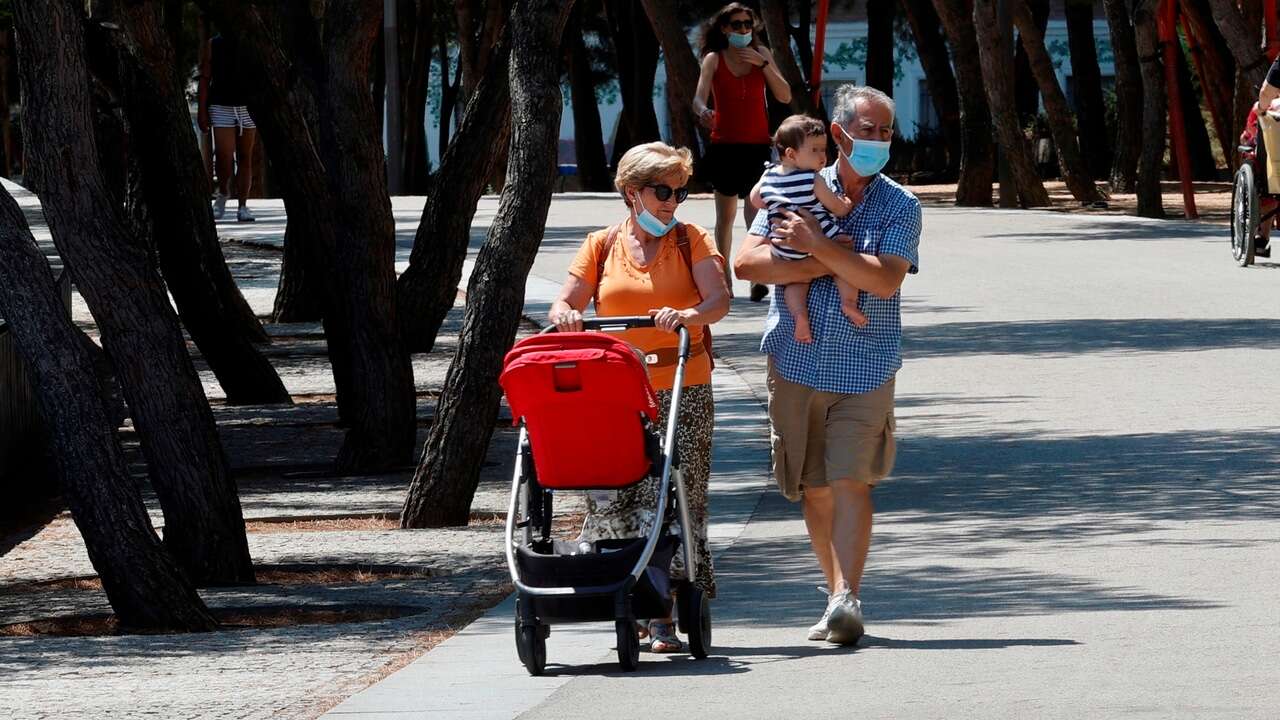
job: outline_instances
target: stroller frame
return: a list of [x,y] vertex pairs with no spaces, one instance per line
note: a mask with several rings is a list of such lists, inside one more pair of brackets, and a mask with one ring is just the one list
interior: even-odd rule
[[[687,578],[696,578],[697,558],[693,545],[687,497],[675,442],[686,364],[690,355],[690,334],[680,325],[676,371],[668,419],[661,445],[647,443],[651,464],[648,477],[653,477],[653,469],[661,466],[655,519],[628,574],[619,581],[593,585],[544,586],[527,583],[517,556],[520,548],[549,547],[553,558],[559,556],[550,537],[553,491],[538,485],[527,428],[522,423],[506,523],[505,554],[517,597],[515,632],[520,659],[532,676],[542,674],[546,659],[545,640],[552,624],[606,620],[605,611],[615,621],[618,661],[625,671],[638,667],[639,643],[635,626],[637,610],[670,612],[670,603],[645,573],[655,555],[670,556],[670,537],[669,497],[674,500],[680,521],[679,543],[683,549]],[[682,580],[678,591],[680,628],[688,633],[694,658],[706,658],[710,644],[710,613],[708,599],[688,580]],[[583,320],[584,330],[606,332],[655,326],[652,317],[612,317]],[[637,540],[599,541],[587,558],[633,547]],[[656,434],[645,417],[646,434],[652,438]],[[534,538],[535,526],[542,538]]]

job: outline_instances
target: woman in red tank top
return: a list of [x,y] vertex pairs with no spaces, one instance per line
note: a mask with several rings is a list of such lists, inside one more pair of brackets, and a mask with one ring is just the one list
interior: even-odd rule
[[[766,86],[778,102],[789,103],[791,98],[790,86],[778,70],[769,49],[761,44],[757,35],[757,17],[749,7],[735,2],[725,6],[704,24],[701,41],[701,73],[692,104],[700,122],[711,130],[711,141],[702,163],[702,176],[714,187],[716,202],[716,242],[718,250],[728,261],[725,266],[726,281],[732,296],[731,253],[738,201],[742,200],[747,229],[752,224],[756,211],[747,198],[771,157],[771,143],[765,94]],[[752,299],[759,300],[768,291],[762,286],[752,286]]]

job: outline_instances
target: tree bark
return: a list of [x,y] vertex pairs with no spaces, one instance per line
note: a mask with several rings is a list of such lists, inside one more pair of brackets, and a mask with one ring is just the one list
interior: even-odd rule
[[1071,112],[1061,88],[1058,83],[1052,61],[1044,45],[1043,36],[1039,31],[1026,0],[1011,0],[1013,17],[1046,108],[1048,123],[1056,145],[1058,158],[1065,182],[1075,199],[1083,203],[1093,203],[1102,199],[1081,154]]
[[149,630],[204,631],[216,628],[216,622],[153,530],[138,488],[129,474],[123,452],[95,382],[94,362],[56,292],[47,261],[38,249],[22,211],[7,191],[0,187],[0,276],[7,278],[0,286],[0,314],[7,319],[29,372],[50,439],[51,452],[69,508],[113,610],[124,627]]
[[1213,155],[1211,142],[1201,109],[1201,104],[1192,81],[1190,67],[1186,56],[1180,45],[1175,48],[1177,59],[1176,75],[1179,88],[1179,96],[1193,180],[1211,181],[1217,179],[1217,166]]
[[576,4],[565,34],[565,40],[574,127],[577,174],[582,190],[606,192],[613,190],[608,168],[600,116],[596,95],[596,88],[589,55],[583,39],[581,18],[582,4]]
[[146,252],[130,236],[120,207],[112,202],[99,169],[88,96],[88,73],[84,58],[83,14],[70,0],[16,3],[15,9],[25,110],[23,133],[29,172],[38,179],[43,208],[59,252],[73,270],[76,285],[90,307],[125,393],[165,518],[165,544],[191,580],[199,584],[252,582],[253,576],[240,506],[211,412],[163,286],[149,265]]
[[[1244,127],[1249,113],[1257,101],[1262,81],[1269,68],[1263,55],[1263,64],[1260,70],[1255,67],[1252,71],[1245,63],[1236,62],[1235,95],[1234,101],[1235,121],[1232,126],[1238,130]],[[1235,39],[1236,43],[1248,48],[1261,48],[1263,44],[1263,10],[1261,0],[1239,0],[1240,16],[1243,20],[1244,35]]]
[[10,110],[9,86],[10,68],[10,31],[6,29],[0,29],[0,176],[10,177],[15,166],[14,148]]
[[513,10],[510,78],[513,124],[508,180],[495,218],[470,281],[461,341],[447,376],[437,412],[420,465],[411,483],[401,517],[404,528],[467,524],[472,499],[479,479],[479,470],[493,430],[501,394],[497,381],[504,355],[514,340],[523,306],[525,281],[541,240],[550,200],[562,102],[558,77],[560,39],[572,3],[549,0],[518,0]]
[[939,118],[940,127],[948,149],[948,161],[945,178],[949,180],[959,177],[963,147],[963,139],[959,96],[939,18],[930,0],[901,0],[902,8],[911,27],[921,64],[925,72],[926,82],[932,102]]
[[1126,193],[1135,191],[1137,168],[1143,140],[1142,122],[1143,112],[1143,83],[1132,21],[1125,0],[1102,0],[1109,27],[1115,70],[1116,122],[1113,161],[1110,176],[1110,184],[1113,192]]
[[614,167],[626,151],[636,145],[661,139],[653,102],[654,82],[659,50],[658,41],[644,15],[639,0],[606,0],[605,5],[617,60],[616,64],[623,106],[618,130],[615,136],[611,162]]
[[1238,129],[1234,124],[1232,105],[1234,91],[1233,80],[1235,73],[1234,62],[1213,21],[1207,0],[1182,0],[1181,5],[1189,47],[1201,88],[1215,127],[1215,134],[1224,157],[1230,161],[1235,152]]
[[441,69],[441,91],[438,145],[442,153],[449,145],[454,113],[458,106],[457,101],[462,88],[463,68],[460,61],[454,70],[454,79],[450,83],[449,76],[450,61],[449,56],[450,41],[445,29],[442,25],[437,32],[438,38],[437,46],[439,54],[438,58]]
[[1162,203],[1161,186],[1163,163],[1166,146],[1166,118],[1167,106],[1163,65],[1160,49],[1155,11],[1157,0],[1130,0],[1137,52],[1140,59],[1143,85],[1143,118],[1141,154],[1136,178],[1137,214],[1144,217],[1163,218],[1165,214]]
[[381,14],[377,3],[331,3],[322,19],[310,16],[308,6],[291,3],[264,5],[242,0],[225,0],[212,5],[223,28],[233,28],[252,64],[262,69],[252,90],[259,107],[255,118],[276,158],[289,215],[305,217],[316,264],[329,284],[324,311],[326,339],[335,379],[340,417],[349,427],[335,464],[339,472],[376,472],[408,463],[412,457],[415,429],[412,371],[397,334],[394,287],[394,230],[380,139],[373,131],[376,113],[370,91],[370,60]]
[[433,19],[433,4],[428,0],[401,0],[399,14],[401,28],[400,67],[402,108],[403,154],[402,182],[406,193],[414,195],[425,195],[429,187],[430,163],[426,132],[426,105],[430,77]]
[[815,112],[812,101],[811,90],[806,79],[808,68],[802,71],[797,62],[796,54],[792,50],[788,0],[761,0],[761,14],[770,42],[770,48],[778,69],[791,87],[792,95],[790,106],[793,113],[806,114]]
[[293,402],[278,375],[256,344],[268,342],[266,334],[236,285],[221,250],[208,200],[210,188],[191,126],[185,93],[176,71],[177,64],[158,1],[116,4],[113,11],[99,17],[102,38],[117,57],[123,98],[131,135],[148,139],[135,145],[133,154],[139,166],[145,214],[169,291],[175,299],[181,320],[226,393],[228,404],[237,405]]
[[1269,64],[1256,39],[1258,32],[1255,27],[1258,23],[1251,23],[1245,15],[1252,14],[1253,7],[1246,5],[1244,14],[1234,0],[1209,0],[1214,20],[1233,55],[1239,71],[1244,80],[1257,91],[1265,79]]
[[1094,34],[1094,0],[1067,0],[1065,10],[1072,74],[1075,84],[1076,120],[1079,130],[1080,149],[1092,179],[1106,179],[1111,166],[1110,137],[1106,121],[1106,110]]
[[640,0],[643,8],[662,50],[666,73],[666,94],[673,141],[676,145],[688,148],[693,154],[696,164],[701,154],[698,139],[698,125],[692,105],[700,73],[700,66],[683,28],[672,20],[678,16],[676,4],[673,0]]
[[[1024,128],[1033,124],[1039,115],[1040,95],[1039,85],[1032,70],[1028,51],[1019,34],[1015,52],[1014,94],[1020,123]],[[1049,14],[1049,0],[1028,0],[1040,37],[1046,32]]]
[[868,2],[866,7],[868,30],[866,52],[866,85],[880,90],[891,97],[894,93],[894,43],[895,39],[894,26],[897,4],[891,1]]
[[1050,202],[1048,194],[1035,169],[1027,139],[1019,122],[1013,94],[1013,69],[1007,58],[1006,46],[998,31],[994,0],[974,0],[973,18],[987,98],[996,127],[1001,151],[1007,154],[1013,181],[1017,189],[1020,206],[1025,207],[1049,206]]
[[960,173],[955,202],[961,206],[988,207],[992,206],[992,185],[995,174],[995,151],[990,110],[987,102],[977,39],[972,23],[972,14],[964,0],[933,0],[933,4],[950,45],[959,101],[962,142]]
[[455,300],[470,241],[470,224],[493,165],[501,155],[493,148],[506,144],[511,132],[510,93],[507,64],[510,47],[509,37],[504,34],[500,38],[494,61],[488,64],[485,76],[475,90],[455,139],[444,153],[421,217],[408,267],[397,282],[398,309],[402,342],[413,352],[430,352],[439,329]]

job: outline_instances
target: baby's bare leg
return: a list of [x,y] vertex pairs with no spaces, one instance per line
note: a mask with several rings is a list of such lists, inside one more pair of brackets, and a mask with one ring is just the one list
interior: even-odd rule
[[784,301],[794,320],[794,336],[797,341],[803,343],[808,343],[812,342],[811,330],[807,314],[807,299],[809,283],[805,282],[788,283],[784,288]]
[[859,289],[838,278],[836,282],[841,299],[841,308],[846,317],[857,326],[862,327],[868,323],[868,319],[860,310],[858,306],[859,294]]

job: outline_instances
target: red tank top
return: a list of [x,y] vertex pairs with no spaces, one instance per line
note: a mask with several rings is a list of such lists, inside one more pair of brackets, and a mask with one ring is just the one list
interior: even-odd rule
[[715,124],[711,132],[711,142],[716,143],[768,144],[772,141],[768,129],[767,109],[765,99],[765,82],[763,68],[752,66],[750,71],[742,77],[734,76],[723,57],[719,55],[716,71],[712,80],[712,90],[715,108]]

